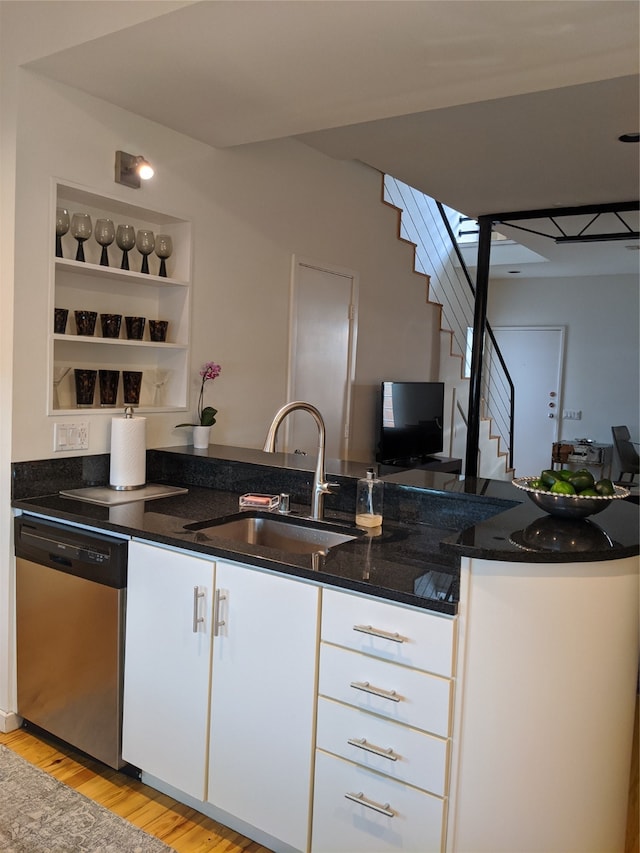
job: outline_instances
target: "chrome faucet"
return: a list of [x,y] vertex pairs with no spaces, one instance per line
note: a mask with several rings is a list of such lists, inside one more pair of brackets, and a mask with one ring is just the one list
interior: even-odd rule
[[339,488],[339,484],[326,481],[325,466],[325,441],[326,431],[323,417],[317,408],[307,402],[299,401],[287,403],[277,411],[267,433],[263,450],[271,453],[275,452],[276,435],[281,422],[293,411],[305,411],[312,415],[318,428],[318,444],[317,459],[312,490],[311,507],[311,518],[322,521],[324,512],[324,495],[330,493],[333,488]]

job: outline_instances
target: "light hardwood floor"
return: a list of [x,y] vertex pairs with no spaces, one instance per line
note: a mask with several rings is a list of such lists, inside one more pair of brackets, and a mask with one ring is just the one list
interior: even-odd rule
[[[174,848],[179,853],[271,853],[273,852],[136,780],[116,771],[40,734],[36,735],[24,728],[7,734],[0,733],[0,743],[5,745],[30,762]],[[636,702],[636,718],[629,795],[629,804],[625,853],[639,853],[639,735],[638,702]]]
[[124,774],[111,769],[57,742],[23,729],[6,734],[0,733],[0,742],[33,764],[172,847],[179,853],[268,853],[272,853],[267,848],[206,817],[194,810]]

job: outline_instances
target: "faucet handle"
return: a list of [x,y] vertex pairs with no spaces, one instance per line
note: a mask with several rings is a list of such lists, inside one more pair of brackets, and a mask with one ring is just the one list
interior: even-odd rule
[[340,484],[335,482],[325,482],[327,481],[318,483],[318,491],[324,494],[328,494],[334,492],[340,488]]

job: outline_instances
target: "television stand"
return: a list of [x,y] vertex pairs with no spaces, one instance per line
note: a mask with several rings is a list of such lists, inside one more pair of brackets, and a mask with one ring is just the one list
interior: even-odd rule
[[435,455],[431,456],[393,459],[380,462],[381,469],[385,467],[392,469],[413,469],[434,471],[461,474],[462,470],[462,460],[458,458]]

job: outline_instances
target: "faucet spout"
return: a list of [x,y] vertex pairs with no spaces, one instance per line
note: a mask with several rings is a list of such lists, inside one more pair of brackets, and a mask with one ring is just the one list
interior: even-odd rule
[[311,518],[318,520],[322,520],[324,512],[324,495],[331,492],[332,488],[337,488],[339,484],[326,482],[325,465],[325,452],[326,430],[323,418],[319,410],[311,404],[303,401],[294,401],[284,405],[276,412],[268,431],[263,448],[265,452],[275,452],[276,437],[279,426],[289,414],[295,411],[306,411],[313,417],[318,428],[318,445],[316,465],[312,490],[311,509]]

